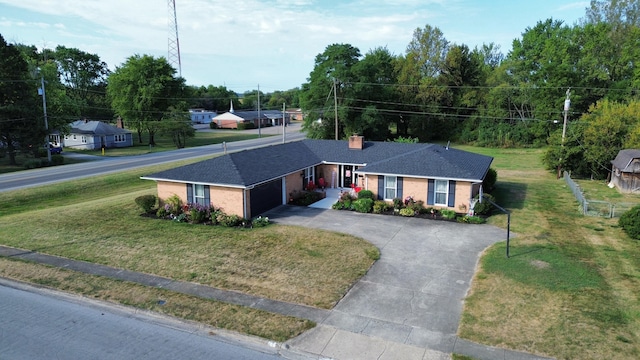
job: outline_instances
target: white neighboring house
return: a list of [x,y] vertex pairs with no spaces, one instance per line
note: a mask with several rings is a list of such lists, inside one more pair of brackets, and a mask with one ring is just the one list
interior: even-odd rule
[[129,131],[100,121],[78,120],[70,124],[71,129],[69,134],[64,136],[63,146],[75,149],[90,150],[101,149],[104,145],[104,148],[116,148],[133,146],[133,134]]
[[208,124],[212,122],[212,119],[218,115],[216,111],[212,111],[201,109],[190,109],[189,111],[192,123],[197,124]]

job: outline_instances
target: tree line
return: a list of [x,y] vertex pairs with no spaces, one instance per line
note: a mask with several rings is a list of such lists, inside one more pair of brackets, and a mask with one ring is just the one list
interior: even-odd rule
[[[222,86],[188,86],[164,57],[155,57],[148,55],[133,55],[112,72],[98,55],[63,46],[39,51],[35,46],[22,44],[8,44],[0,33],[0,155],[9,157],[10,164],[15,165],[17,152],[29,153],[37,157],[49,132],[55,129],[63,134],[68,133],[70,123],[78,119],[98,120],[113,122],[120,116],[128,128],[136,131],[139,143],[155,144],[155,134],[160,133],[170,136],[178,147],[183,147],[185,136],[192,136],[194,131],[191,125],[188,109],[197,108],[220,112],[229,111],[231,101],[236,110],[257,110],[259,96],[262,109],[279,108],[284,101],[291,106],[297,106],[298,89],[278,91],[268,94],[248,91],[241,95]],[[46,97],[47,129],[45,127],[43,95]],[[44,95],[41,89],[44,83]]]
[[[362,55],[359,49],[349,44],[332,44],[316,56],[314,68],[301,90],[300,104],[307,113],[304,128],[312,138],[344,138],[354,133],[376,140],[416,138],[423,142],[451,141],[492,147],[547,147],[544,163],[550,169],[564,168],[579,175],[604,177],[610,168],[609,162],[622,147],[640,147],[637,105],[640,69],[636,64],[640,56],[639,4],[637,0],[592,1],[580,23],[571,25],[552,19],[540,21],[533,27],[527,27],[505,56],[493,42],[471,49],[465,44],[450,43],[439,28],[429,25],[415,30],[404,54],[393,55],[384,47],[375,48]],[[571,105],[567,113],[568,123],[564,144],[561,136],[564,120],[564,104],[569,88]]]
[[[639,147],[637,92],[640,82],[640,70],[636,65],[640,52],[640,7],[637,0],[591,0],[580,23],[571,25],[552,19],[543,20],[525,30],[505,56],[494,42],[474,47],[449,42],[439,28],[429,25],[416,29],[403,54],[392,54],[384,47],[373,48],[363,55],[359,49],[349,44],[332,44],[319,54],[306,82],[300,88],[264,94],[255,89],[239,95],[223,86],[188,86],[163,57],[134,54],[112,72],[97,55],[64,46],[38,51],[35,46],[7,44],[0,34],[0,147],[12,155],[18,146],[25,150],[46,137],[38,92],[42,79],[45,83],[50,128],[65,131],[71,121],[84,118],[111,121],[120,115],[128,127],[137,132],[138,141],[154,145],[157,132],[180,136],[190,131],[187,108],[200,108],[221,112],[227,111],[231,101],[235,109],[279,108],[283,102],[292,107],[301,107],[305,113],[304,129],[310,138],[344,138],[356,132],[371,140],[448,141],[494,147],[547,147],[544,162],[549,169],[568,169],[579,175],[606,177],[610,161],[621,148]],[[569,90],[571,106],[567,112],[562,108]],[[561,137],[565,115],[568,120],[565,135]]]

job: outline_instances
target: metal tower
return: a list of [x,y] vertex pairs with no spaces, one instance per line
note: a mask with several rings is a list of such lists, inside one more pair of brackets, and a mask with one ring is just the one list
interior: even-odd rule
[[181,76],[181,65],[178,32],[177,19],[175,5],[175,0],[168,0],[168,23],[169,27],[168,42],[168,57],[167,59],[170,65],[174,66],[178,71],[178,75]]

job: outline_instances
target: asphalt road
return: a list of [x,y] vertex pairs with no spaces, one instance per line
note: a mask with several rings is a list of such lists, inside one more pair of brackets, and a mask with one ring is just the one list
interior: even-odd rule
[[[135,156],[119,157],[93,157],[95,161],[45,168],[14,172],[0,175],[0,192],[8,191],[38,186],[70,180],[112,173],[136,168],[222,153],[223,149],[222,144],[210,145]],[[233,142],[225,144],[229,152],[283,143],[282,135],[275,132],[278,128],[264,129],[263,134],[267,135],[269,130],[273,132],[272,136],[266,136],[256,139]],[[299,131],[300,124],[296,124],[289,127],[285,135],[286,142],[304,139],[304,134]]]
[[206,359],[251,360],[282,359],[275,348],[257,342],[251,347],[237,339],[212,334],[199,328],[164,317],[154,316],[75,297],[2,280],[0,286],[0,355],[2,359],[155,359]]

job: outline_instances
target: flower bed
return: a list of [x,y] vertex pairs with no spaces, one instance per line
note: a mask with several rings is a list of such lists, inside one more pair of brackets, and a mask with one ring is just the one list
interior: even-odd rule
[[363,213],[373,213],[377,214],[395,216],[416,217],[426,219],[446,221],[454,221],[466,223],[480,224],[486,222],[485,217],[475,216],[471,216],[457,213],[453,210],[447,209],[438,209],[431,207],[425,207],[423,201],[414,201],[412,197],[408,197],[404,199],[399,198],[393,199],[393,205],[381,200],[373,200],[373,194],[369,191],[363,190],[357,193],[353,191],[343,193],[339,199],[331,208],[337,210],[357,211]]

